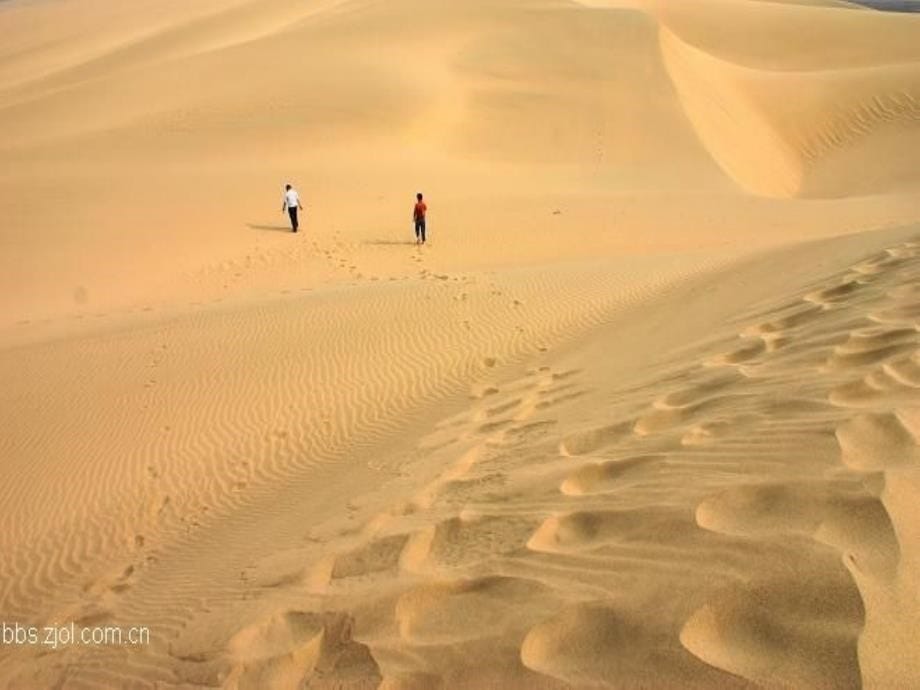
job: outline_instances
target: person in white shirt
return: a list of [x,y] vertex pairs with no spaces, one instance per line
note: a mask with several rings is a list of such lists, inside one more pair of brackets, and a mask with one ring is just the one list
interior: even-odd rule
[[293,233],[298,232],[299,225],[298,218],[298,209],[303,210],[297,191],[288,183],[285,187],[285,191],[282,211],[287,210],[290,217]]

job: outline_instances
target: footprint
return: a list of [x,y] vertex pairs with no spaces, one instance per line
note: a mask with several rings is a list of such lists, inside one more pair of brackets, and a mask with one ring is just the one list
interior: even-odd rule
[[397,572],[402,552],[409,538],[407,534],[397,534],[374,539],[365,545],[347,552],[336,555],[330,575],[332,581],[337,580],[360,577],[385,572]]
[[917,330],[913,328],[895,328],[875,327],[853,331],[845,343],[836,347],[827,361],[827,366],[836,369],[853,368],[872,365],[916,348]]
[[134,564],[129,564],[114,572],[114,574],[106,575],[97,580],[92,580],[85,583],[83,587],[83,592],[93,601],[97,603],[105,600],[109,594],[121,594],[129,590],[133,585],[136,568]]
[[819,290],[805,295],[804,300],[823,307],[834,305],[847,299],[863,286],[855,280],[849,280],[839,285]]
[[487,417],[492,417],[506,413],[516,408],[521,404],[522,400],[517,398],[484,410]]
[[485,423],[477,427],[476,432],[481,435],[489,435],[505,429],[513,424],[513,420],[509,419],[503,419]]
[[664,397],[661,402],[664,408],[674,408],[692,405],[711,399],[717,393],[745,380],[743,375],[733,370],[729,370],[709,377],[684,389],[676,391]]
[[559,372],[553,372],[551,376],[552,381],[563,381],[568,379],[581,373],[582,370],[578,369],[571,369],[563,371]]
[[263,687],[284,688],[310,687],[313,680],[320,681],[327,687],[343,687],[358,679],[374,688],[382,679],[379,667],[367,647],[353,639],[354,620],[346,614],[333,612],[318,613],[295,611],[283,611],[239,631],[228,643],[226,653],[231,662],[231,668],[223,683],[225,687],[258,689]]
[[750,336],[758,336],[764,338],[775,339],[787,331],[793,330],[818,318],[824,314],[824,309],[818,305],[809,305],[805,307],[797,306],[789,313],[773,320],[760,323],[746,329],[743,335]]
[[634,426],[634,432],[640,436],[647,436],[657,433],[665,432],[691,424],[702,414],[712,414],[725,409],[737,409],[742,403],[757,398],[753,395],[731,394],[724,394],[683,406],[671,407],[663,401],[656,401],[652,411],[639,417]]
[[466,511],[459,516],[450,518],[428,527],[412,535],[406,545],[400,561],[401,568],[408,572],[420,573],[439,568],[471,567],[478,563],[489,563],[500,557],[519,553],[522,547],[534,531],[534,522],[532,518],[503,515],[483,515]]
[[543,399],[536,403],[535,408],[537,410],[544,410],[564,404],[580,398],[586,395],[587,391],[576,390],[571,392]]
[[551,429],[557,425],[557,420],[544,420],[517,425],[507,429],[504,434],[502,440],[503,444],[508,445],[517,445],[523,443],[531,443],[545,436]]
[[681,438],[681,445],[690,447],[708,445],[732,436],[744,433],[744,425],[759,419],[754,415],[743,416],[704,422],[690,427]]
[[630,420],[570,434],[563,439],[560,445],[560,454],[568,457],[594,454],[598,450],[613,447],[622,440],[632,435],[634,421]]
[[763,355],[767,350],[767,342],[762,337],[756,340],[753,340],[742,346],[725,354],[718,355],[709,362],[716,365],[735,365],[749,362]]
[[526,545],[530,550],[545,553],[571,553],[582,551],[595,550],[605,545],[646,543],[652,545],[659,543],[661,534],[667,534],[669,539],[684,536],[691,541],[699,530],[697,526],[683,514],[656,509],[636,509],[613,510],[583,510],[549,517],[535,530]]
[[401,639],[406,642],[420,644],[460,644],[465,641],[481,639],[484,631],[499,631],[517,628],[525,629],[547,613],[547,608],[555,603],[552,591],[543,584],[524,578],[500,576],[484,576],[418,585],[401,595],[396,604],[395,617]]
[[567,383],[562,383],[558,385],[550,385],[547,387],[541,387],[537,392],[538,396],[543,397],[551,397],[560,395],[574,390],[578,388],[578,384],[574,382],[569,382]]
[[561,484],[560,490],[564,495],[576,496],[606,492],[618,488],[620,481],[629,474],[631,470],[653,463],[659,463],[665,460],[667,456],[652,454],[634,456],[592,464],[584,465],[569,475]]

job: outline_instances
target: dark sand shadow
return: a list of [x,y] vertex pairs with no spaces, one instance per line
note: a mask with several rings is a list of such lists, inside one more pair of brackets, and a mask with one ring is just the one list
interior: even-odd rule
[[263,225],[259,224],[247,223],[247,226],[251,229],[255,230],[272,231],[281,231],[292,232],[290,225]]

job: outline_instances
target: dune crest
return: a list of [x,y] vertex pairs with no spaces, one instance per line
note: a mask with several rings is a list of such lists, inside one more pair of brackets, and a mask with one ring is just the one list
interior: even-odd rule
[[917,168],[905,153],[920,139],[920,63],[849,69],[837,67],[821,71],[767,71],[734,64],[687,43],[665,25],[660,38],[664,60],[686,113],[708,151],[730,177],[746,190],[763,196],[820,198],[874,193],[916,183]]

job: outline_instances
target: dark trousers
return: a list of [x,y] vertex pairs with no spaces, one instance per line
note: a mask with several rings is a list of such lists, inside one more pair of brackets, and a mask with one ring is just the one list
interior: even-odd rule
[[415,233],[417,238],[424,242],[426,241],[426,222],[424,218],[417,218],[415,221]]
[[289,207],[288,211],[290,218],[293,232],[297,232],[299,227],[298,218],[298,211],[297,207]]

